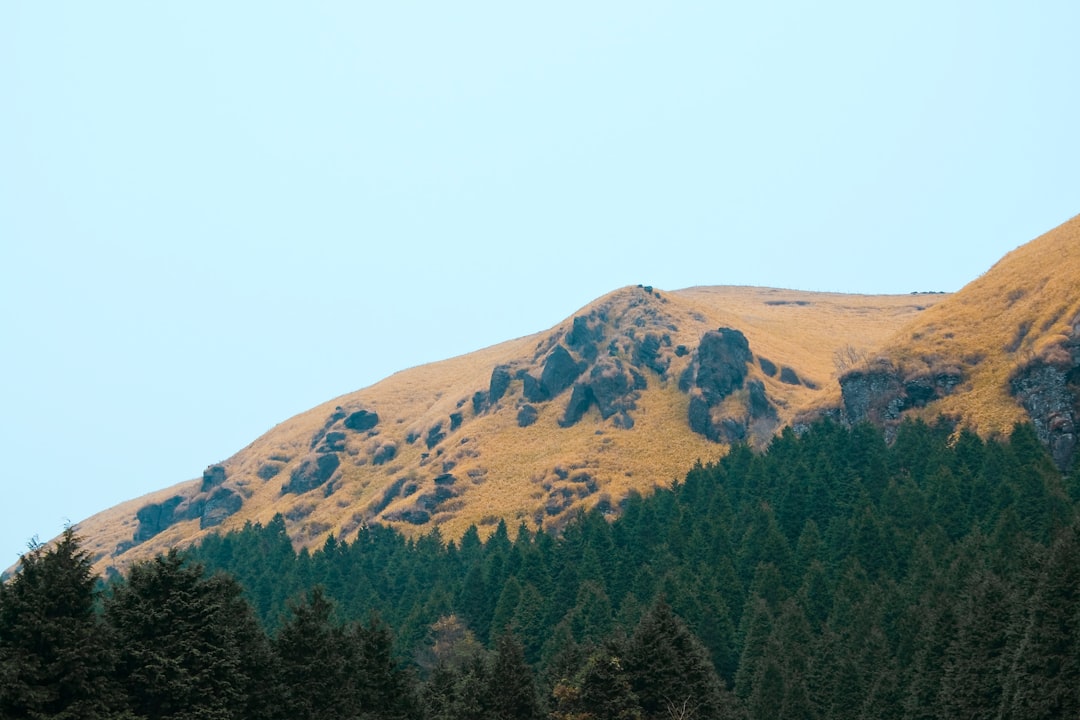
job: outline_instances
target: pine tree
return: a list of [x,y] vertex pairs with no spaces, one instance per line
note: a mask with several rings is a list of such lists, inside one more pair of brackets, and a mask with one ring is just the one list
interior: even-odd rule
[[632,688],[630,675],[624,665],[626,649],[622,644],[612,639],[607,639],[597,651],[593,653],[572,680],[563,679],[557,682],[552,692],[555,705],[551,714],[554,720],[641,720],[643,716],[638,699]]
[[1059,534],[1042,569],[1038,587],[1028,606],[1028,615],[1006,682],[1002,708],[1004,716],[1035,720],[1080,717],[1080,524],[1075,523]]
[[107,633],[95,610],[95,578],[91,571],[91,561],[70,526],[53,547],[35,546],[21,558],[19,571],[9,583],[0,585],[0,717],[50,718],[79,720],[111,717],[119,708],[121,698],[110,674],[116,661]]
[[266,712],[267,688],[263,674],[270,658],[265,637],[237,582],[221,574],[206,578],[201,565],[185,563],[184,556],[174,550],[167,555],[132,566],[127,582],[119,584],[105,604],[105,614],[120,649],[118,672],[134,713],[146,718],[204,718],[259,717]]
[[513,634],[505,633],[497,639],[489,677],[491,684],[489,692],[492,699],[493,717],[499,720],[539,720],[542,716],[534,676],[530,667],[526,662],[522,644]]
[[626,664],[632,688],[637,697],[645,717],[653,718],[662,717],[672,707],[693,709],[695,718],[721,718],[729,712],[731,701],[723,687],[711,663],[707,650],[662,599],[654,604],[640,622],[629,642]]
[[290,603],[290,615],[281,625],[273,640],[273,649],[277,662],[281,717],[302,720],[321,718],[348,718],[360,713],[355,678],[347,661],[351,649],[344,629],[333,620],[334,607],[321,586],[315,586],[301,602]]

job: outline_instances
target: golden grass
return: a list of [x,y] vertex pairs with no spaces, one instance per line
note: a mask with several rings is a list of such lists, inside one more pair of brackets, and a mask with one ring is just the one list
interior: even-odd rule
[[[118,506],[78,524],[100,570],[195,541],[209,532],[239,528],[247,521],[267,523],[278,512],[294,518],[287,523],[296,546],[319,546],[329,533],[352,532],[395,479],[406,478],[418,486],[417,495],[432,490],[435,477],[450,469],[460,496],[448,502],[427,526],[396,525],[409,533],[425,532],[437,525],[445,537],[457,537],[472,523],[486,533],[502,517],[514,528],[522,519],[532,526],[535,517],[553,522],[543,509],[555,491],[576,488],[573,473],[589,473],[597,492],[574,500],[574,507],[589,507],[605,496],[616,502],[632,490],[645,491],[683,476],[695,459],[713,460],[726,450],[691,432],[686,421],[688,398],[676,385],[691,356],[672,358],[666,381],[651,373],[638,401],[632,430],[617,429],[594,409],[571,429],[558,426],[570,393],[537,406],[537,423],[525,429],[516,425],[523,384],[517,379],[496,406],[476,416],[470,403],[474,392],[487,389],[493,367],[504,363],[538,376],[546,349],[573,326],[570,318],[551,329],[451,359],[401,371],[371,386],[330,401],[281,423],[224,462],[229,484],[245,496],[244,507],[217,530],[200,531],[196,520],[178,524],[120,557],[112,557],[115,548],[136,530],[135,512],[147,503],[197,492],[199,481],[189,481]],[[696,287],[654,295],[633,287],[616,290],[576,313],[604,312],[608,318],[607,337],[621,337],[643,319],[647,325],[636,332],[669,332],[672,344],[694,349],[703,333],[724,325],[743,331],[756,357],[793,370],[812,386],[785,384],[754,365],[750,376],[763,382],[783,425],[811,409],[839,403],[838,354],[846,361],[884,357],[910,375],[962,367],[967,379],[952,395],[926,407],[924,415],[954,414],[984,435],[1007,431],[1024,414],[1008,394],[1008,381],[1019,366],[1054,349],[1080,321],[1080,217],[1012,252],[955,295],[863,296],[748,287]],[[333,494],[325,498],[322,487],[302,496],[280,494],[291,470],[310,450],[311,441],[336,408],[376,410],[381,418],[376,437],[350,436]],[[371,452],[383,442],[394,442],[399,453],[387,466],[370,463]],[[264,482],[257,472],[272,457],[285,467],[277,477]],[[447,437],[430,451],[423,436],[440,421]],[[396,499],[384,512],[391,513],[413,505],[417,496]],[[449,414],[462,413],[461,427],[449,432]]]
[[1015,422],[1025,420],[1024,412],[1009,394],[1009,380],[1018,368],[1046,353],[1069,337],[1080,318],[1080,215],[1008,254],[979,278],[909,323],[883,349],[886,355],[910,373],[952,366],[964,368],[967,382],[952,395],[928,406],[921,413],[928,417],[943,413],[963,418],[966,425],[987,436],[1008,432]]
[[[572,317],[549,331],[519,338],[469,354],[401,371],[374,385],[329,401],[278,425],[224,462],[230,485],[245,495],[244,508],[219,528],[200,531],[196,520],[176,525],[120,557],[110,557],[117,544],[132,537],[135,511],[147,503],[198,490],[197,480],[123,504],[78,524],[92,552],[100,557],[99,570],[109,563],[121,565],[178,544],[187,544],[211,532],[239,528],[247,521],[267,523],[276,513],[291,514],[290,533],[297,545],[318,546],[329,532],[353,531],[394,480],[405,477],[419,486],[418,494],[432,490],[434,477],[449,469],[458,479],[454,487],[461,493],[425,527],[396,524],[407,532],[425,532],[437,524],[445,537],[457,537],[472,523],[490,531],[496,518],[505,518],[513,529],[522,519],[532,526],[536,517],[552,522],[542,509],[554,490],[579,487],[558,473],[588,472],[598,491],[574,502],[574,507],[589,507],[605,496],[616,502],[632,490],[644,491],[682,477],[696,459],[713,460],[725,450],[688,430],[687,396],[677,389],[678,377],[692,357],[673,358],[665,381],[651,372],[634,414],[633,430],[618,429],[593,409],[571,429],[558,426],[570,393],[537,405],[540,414],[534,426],[518,428],[516,416],[523,385],[517,379],[496,406],[477,416],[472,410],[472,394],[487,389],[493,367],[504,363],[539,375],[543,349],[571,328]],[[604,311],[609,318],[608,334],[623,335],[641,318],[677,329],[646,327],[635,331],[669,332],[673,344],[695,348],[703,332],[723,326],[738,328],[747,336],[753,353],[790,368],[816,388],[786,384],[754,367],[750,375],[763,381],[783,423],[826,398],[836,398],[836,352],[848,346],[875,352],[897,329],[945,297],[940,295],[860,296],[746,287],[698,287],[652,295],[630,286],[605,295],[576,314]],[[348,411],[362,408],[379,412],[378,436],[350,437],[333,494],[324,499],[322,487],[302,496],[280,494],[292,467],[310,451],[311,439],[338,405]],[[395,442],[399,454],[387,465],[373,465],[368,458],[377,443]],[[440,421],[448,436],[430,451],[422,440],[428,429]],[[256,473],[272,457],[285,464],[279,476],[264,482]],[[416,496],[394,500],[384,512],[391,513],[414,504]],[[460,427],[449,433],[449,414],[459,412],[464,417]],[[421,439],[407,443],[410,432]]]

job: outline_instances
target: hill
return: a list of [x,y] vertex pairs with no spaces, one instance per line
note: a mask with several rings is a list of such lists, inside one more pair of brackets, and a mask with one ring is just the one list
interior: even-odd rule
[[913,414],[928,419],[944,415],[984,436],[1005,436],[1017,422],[1031,421],[1061,469],[1070,466],[1076,447],[1076,422],[1080,389],[1080,216],[1011,252],[979,278],[909,322],[874,354],[865,356],[838,380],[842,389],[841,415],[850,422],[868,419],[893,428],[902,415]]
[[444,361],[405,370],[283,422],[228,459],[207,468],[204,476],[115,507],[86,520],[77,526],[98,562],[117,565],[250,521],[266,523],[281,512],[297,545],[318,545],[329,533],[346,534],[371,521],[419,531],[438,525],[447,536],[457,536],[472,524],[489,529],[501,518],[556,528],[579,507],[614,506],[631,489],[646,490],[684,475],[694,458],[715,459],[733,439],[763,445],[776,429],[836,393],[837,354],[849,344],[878,346],[921,312],[941,301],[944,295],[858,296],[746,287],[698,287],[668,293],[640,285],[613,291],[549,330]]
[[683,476],[694,459],[713,460],[735,441],[763,448],[783,426],[803,427],[824,415],[850,425],[869,419],[892,433],[904,416],[946,417],[987,437],[1007,433],[1018,420],[1030,419],[1062,469],[1074,455],[1080,352],[1080,219],[1074,219],[1006,256],[988,272],[955,294],[917,293],[899,296],[861,296],[749,287],[698,287],[668,292],[642,285],[622,288],[598,299],[549,330],[447,360],[401,371],[370,387],[342,396],[282,423],[198,478],[112,508],[77,525],[99,567],[126,563],[251,521],[266,524],[281,513],[294,545],[312,547],[375,522],[414,533],[437,527],[449,538],[475,524],[484,535],[500,521],[557,530],[581,508],[613,513],[629,491],[648,491]]

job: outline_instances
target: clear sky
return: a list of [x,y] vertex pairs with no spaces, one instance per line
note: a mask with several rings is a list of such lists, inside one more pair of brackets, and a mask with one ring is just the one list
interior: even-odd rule
[[638,282],[669,290],[695,285],[740,284],[865,293],[957,290],[1017,246],[1080,213],[1080,3],[1070,2],[429,2],[53,2],[6,0],[0,10],[0,568],[12,563],[34,534],[42,539],[114,503],[193,477],[291,415],[405,369],[548,328],[609,290]]

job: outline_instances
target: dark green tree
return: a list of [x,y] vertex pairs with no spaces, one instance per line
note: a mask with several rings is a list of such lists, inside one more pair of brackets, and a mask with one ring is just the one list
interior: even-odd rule
[[491,663],[491,669],[489,677],[491,685],[489,692],[492,702],[493,717],[499,720],[539,720],[542,716],[534,675],[526,661],[522,644],[513,634],[505,633],[497,639]]
[[205,576],[201,565],[186,563],[183,555],[176,551],[132,566],[127,581],[116,586],[105,604],[105,616],[112,629],[119,651],[118,675],[127,694],[132,711],[144,718],[255,718],[265,716],[270,698],[265,673],[271,662],[266,639],[238,583],[225,575]]
[[645,718],[664,718],[673,709],[682,708],[699,718],[722,718],[729,714],[733,702],[722,685],[709,657],[709,653],[665,601],[661,600],[653,605],[642,619],[629,641],[625,665]]
[[1029,602],[1027,616],[1005,685],[1002,710],[1004,716],[1037,720],[1080,716],[1080,523],[1075,523],[1059,534],[1041,571],[1036,592]]
[[91,570],[91,560],[70,526],[53,546],[34,546],[20,559],[19,570],[10,582],[0,585],[0,718],[27,718],[87,719],[115,717],[121,705],[121,697],[111,676],[115,658],[109,637],[95,610],[95,577]]

